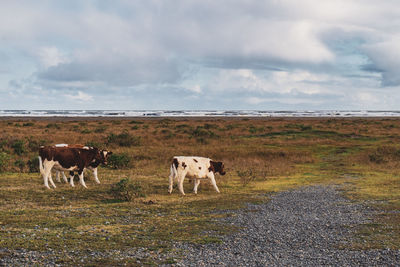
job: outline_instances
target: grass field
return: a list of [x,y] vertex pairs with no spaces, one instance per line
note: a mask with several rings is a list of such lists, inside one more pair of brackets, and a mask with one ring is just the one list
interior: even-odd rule
[[[65,256],[60,262],[73,264],[81,255],[91,251],[121,250],[133,247],[144,247],[149,250],[158,252],[171,249],[171,241],[184,241],[201,243],[219,242],[218,236],[236,230],[232,227],[215,222],[216,218],[233,214],[216,212],[227,209],[232,210],[242,207],[244,203],[266,201],[269,193],[305,185],[320,183],[342,184],[344,194],[355,201],[361,201],[378,208],[380,212],[371,224],[361,226],[354,247],[359,249],[378,248],[400,248],[400,119],[355,119],[301,119],[277,118],[255,119],[248,118],[166,119],[53,119],[2,119],[0,125],[0,247],[12,249],[24,248],[30,250],[54,250]],[[108,167],[99,167],[100,185],[96,184],[89,171],[84,174],[88,190],[77,183],[75,189],[64,183],[56,183],[58,188],[50,190],[46,189],[37,170],[37,150],[40,145],[48,145],[58,143],[72,143],[85,144],[112,150],[114,154]],[[222,194],[217,194],[208,182],[201,182],[198,195],[191,193],[193,184],[185,180],[186,197],[179,195],[175,186],[172,195],[167,194],[170,159],[176,155],[192,155],[209,157],[224,162],[228,174],[215,177]],[[144,193],[127,201],[110,189],[122,179],[129,179],[135,187],[129,189],[134,193]],[[99,261],[119,264],[110,258],[104,258]],[[149,264],[158,263],[149,257]],[[71,249],[75,256],[70,256]]]

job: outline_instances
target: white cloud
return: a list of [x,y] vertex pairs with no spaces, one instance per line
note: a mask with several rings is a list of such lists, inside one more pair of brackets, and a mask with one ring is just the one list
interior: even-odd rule
[[64,96],[71,100],[76,101],[86,102],[89,101],[93,101],[93,96],[90,95],[80,91],[78,91],[76,95],[65,94]]
[[57,47],[44,47],[40,49],[38,54],[43,65],[46,68],[59,65],[61,63],[66,63],[68,62],[67,58],[64,54],[59,51]]
[[188,90],[198,94],[202,92],[202,90],[200,86],[201,85],[196,84],[196,85],[191,86],[187,88]]

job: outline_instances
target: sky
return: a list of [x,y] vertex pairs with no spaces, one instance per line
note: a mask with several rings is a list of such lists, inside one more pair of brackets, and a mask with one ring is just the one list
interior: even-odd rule
[[140,110],[144,109],[191,110],[213,109],[218,110],[400,110],[400,5],[398,0],[217,0],[116,0],[110,1],[78,0],[2,0],[0,11],[0,109],[53,109]]

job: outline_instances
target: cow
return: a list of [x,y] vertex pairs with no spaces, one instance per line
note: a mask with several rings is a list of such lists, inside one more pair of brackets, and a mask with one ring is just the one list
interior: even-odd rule
[[70,171],[70,182],[71,186],[74,186],[73,179],[73,172],[78,171],[80,182],[86,189],[87,187],[83,179],[83,169],[90,167],[91,164],[98,162],[102,163],[106,163],[106,154],[96,148],[83,146],[82,148],[47,146],[41,146],[39,150],[39,168],[44,180],[44,185],[50,189],[48,182],[50,181],[51,184],[55,189],[56,187],[51,177],[51,170],[53,167],[57,170],[62,171]]
[[185,195],[183,187],[183,183],[186,176],[189,178],[194,179],[194,193],[197,194],[197,190],[201,180],[209,179],[214,188],[216,192],[220,193],[215,180],[215,173],[219,173],[221,175],[225,175],[224,166],[223,162],[218,162],[214,161],[209,158],[192,156],[174,156],[170,168],[169,185],[169,189],[168,191],[171,195],[173,187],[173,180],[176,179],[178,183],[178,187],[181,194]]
[[[108,157],[113,153],[110,151],[104,150],[99,151],[102,155],[102,160],[97,160],[91,163],[90,164],[87,168],[92,171],[95,179],[96,183],[100,184],[98,177],[97,167],[102,163],[107,164]],[[60,147],[81,148],[88,148],[90,147],[84,145],[78,144],[57,144],[53,147]],[[69,182],[68,181],[63,171],[56,170],[56,178],[58,182],[61,182],[60,177],[60,173],[62,174],[63,180],[67,183]],[[50,182],[51,180],[51,175],[50,177]],[[70,175],[73,176],[73,174]]]

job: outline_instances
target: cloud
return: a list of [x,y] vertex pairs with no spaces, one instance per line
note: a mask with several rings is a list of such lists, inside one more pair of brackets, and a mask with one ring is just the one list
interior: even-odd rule
[[40,59],[41,62],[45,68],[56,66],[62,63],[66,63],[68,60],[66,56],[55,47],[42,47],[38,52]]
[[371,66],[369,67],[372,71],[381,72],[382,74],[382,82],[384,86],[389,86],[400,85],[400,33],[399,37],[387,41],[374,44],[369,44],[364,46],[363,48],[369,57],[372,62]]
[[[0,80],[0,91],[9,90],[23,99],[33,90],[45,94],[54,99],[65,96],[70,106],[75,106],[75,101],[92,101],[96,95],[96,102],[111,103],[110,98],[122,99],[127,107],[136,106],[155,108],[159,105],[177,107],[176,94],[199,99],[211,107],[251,107],[255,105],[275,105],[284,104],[302,107],[309,105],[332,106],[341,105],[328,99],[332,96],[344,106],[358,106],[369,102],[373,108],[380,105],[365,96],[379,97],[383,90],[394,92],[400,82],[399,50],[400,30],[400,7],[396,1],[390,0],[377,4],[374,0],[306,0],[260,1],[256,0],[218,1],[201,0],[165,2],[161,1],[115,1],[111,2],[95,1],[54,1],[41,0],[33,2],[25,0],[16,2],[9,1],[2,4],[0,12],[0,60]],[[195,101],[188,102],[184,107],[191,108]],[[9,82],[20,85],[18,89]]]
[[66,94],[65,97],[74,101],[86,102],[87,101],[93,101],[93,96],[90,95],[80,91],[79,92],[78,90],[77,95],[70,95]]

